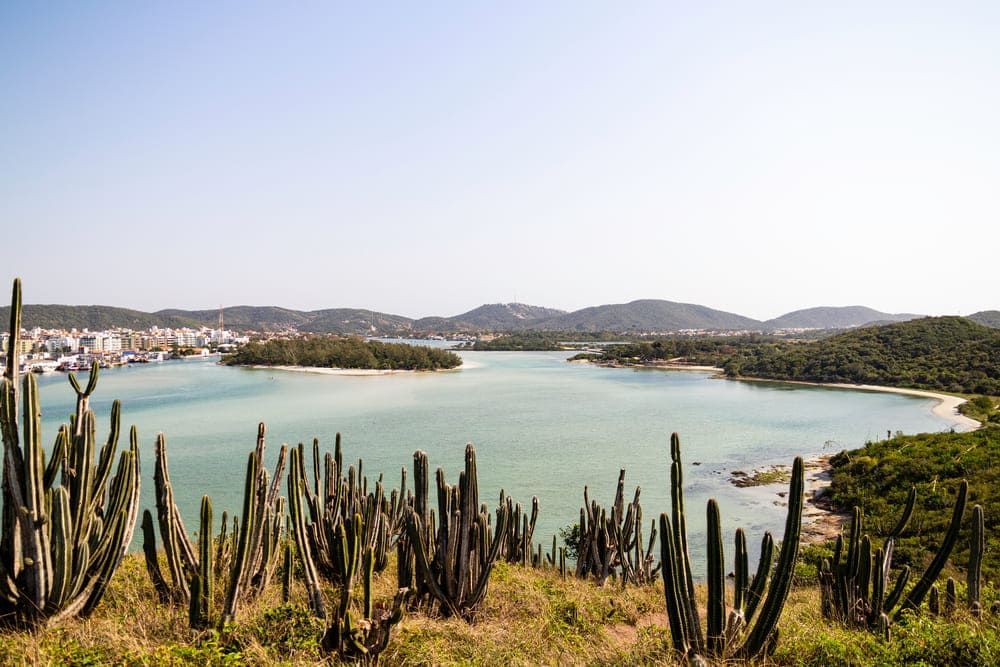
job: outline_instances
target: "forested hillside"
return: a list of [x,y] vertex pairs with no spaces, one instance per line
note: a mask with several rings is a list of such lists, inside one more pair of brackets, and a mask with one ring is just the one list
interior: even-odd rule
[[1000,395],[1000,332],[959,316],[922,319],[876,327],[862,328],[813,342],[794,345],[761,345],[744,348],[726,362],[725,369],[729,375],[819,382],[873,384],[941,390],[955,392]]
[[[201,325],[196,319],[185,315],[180,311],[166,311],[162,313],[149,313],[130,309],[96,305],[76,306],[49,304],[23,305],[22,325],[28,329],[39,327],[45,329],[87,329],[94,331],[116,328],[128,328],[138,330],[144,330],[156,325],[162,328],[196,327]],[[0,310],[0,322],[8,322],[10,317],[9,306],[2,306]],[[214,310],[216,323],[218,318],[218,312]]]
[[846,307],[817,307],[794,311],[773,319],[764,322],[765,326],[770,329],[803,328],[826,329],[835,329],[856,327],[876,322],[890,322],[911,320],[922,316],[913,314],[893,314],[881,312],[864,306],[848,306]]

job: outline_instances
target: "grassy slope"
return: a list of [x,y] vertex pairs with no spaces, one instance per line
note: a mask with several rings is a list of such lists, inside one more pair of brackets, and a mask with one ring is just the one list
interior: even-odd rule
[[[918,502],[913,519],[897,545],[894,563],[900,566],[907,563],[923,566],[939,543],[950,517],[956,491],[961,479],[967,479],[970,487],[969,506],[978,503],[984,507],[988,536],[995,536],[1000,525],[1000,428],[990,427],[967,433],[946,433],[903,436],[870,444],[863,448],[839,454],[832,459],[833,472],[832,497],[846,508],[856,505],[863,508],[867,533],[883,537],[897,519],[911,486],[916,485]],[[995,537],[988,539],[983,569],[984,578],[994,582],[1000,581],[1000,549]],[[968,560],[968,525],[965,525],[952,559],[961,568]]]
[[[475,625],[430,617],[418,612],[409,614],[396,633],[385,656],[384,665],[455,664],[506,665],[567,664],[615,665],[628,664],[672,664],[660,585],[623,591],[612,584],[603,589],[585,581],[560,579],[554,572],[500,565],[495,573],[485,607]],[[296,589],[292,607],[279,605],[277,586],[272,586],[259,603],[240,612],[239,621],[224,634],[188,630],[185,611],[157,605],[140,556],[130,556],[112,583],[107,598],[90,621],[75,621],[38,633],[8,633],[0,635],[0,664],[144,665],[149,664],[272,664],[311,665],[322,661],[316,643],[322,627],[303,609],[304,591]],[[782,625],[782,640],[770,664],[783,665],[910,664],[919,656],[929,664],[996,664],[1000,659],[1000,634],[995,616],[979,622],[963,618],[956,624],[926,618],[895,628],[893,640],[886,645],[871,635],[834,628],[820,618],[817,589],[808,585],[794,589]],[[395,575],[390,569],[379,578],[377,600],[389,600]]]

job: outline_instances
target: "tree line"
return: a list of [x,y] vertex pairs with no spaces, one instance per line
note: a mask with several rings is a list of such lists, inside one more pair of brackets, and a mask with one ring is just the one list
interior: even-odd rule
[[352,337],[315,336],[306,338],[290,339],[275,339],[262,342],[250,342],[226,359],[226,363],[232,365],[283,365],[312,367],[389,370],[431,370],[457,368],[463,361],[453,352],[435,348],[398,343],[389,343]]

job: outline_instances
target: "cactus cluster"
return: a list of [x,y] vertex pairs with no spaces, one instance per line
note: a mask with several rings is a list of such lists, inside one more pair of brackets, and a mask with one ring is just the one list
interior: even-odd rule
[[224,582],[225,596],[219,625],[233,622],[240,603],[257,598],[272,579],[279,561],[281,530],[284,517],[284,499],[278,495],[288,449],[282,446],[272,479],[262,464],[265,446],[265,427],[262,422],[258,427],[257,446],[248,456],[243,501],[242,519],[232,518],[232,533],[228,535],[225,514],[218,537],[213,534],[211,498],[202,498],[197,553],[186,531],[174,499],[173,486],[170,480],[165,437],[159,433],[156,443],[156,466],[154,476],[158,524],[170,581],[162,573],[157,553],[156,534],[151,513],[146,509],[143,519],[143,545],[148,573],[162,601],[188,604],[191,627],[202,628],[215,624],[213,613],[216,578]]
[[515,503],[512,498],[501,493],[500,505],[506,505],[506,511],[510,519],[507,525],[507,531],[503,553],[503,557],[506,562],[525,566],[532,565],[536,566],[537,555],[534,550],[533,539],[534,531],[539,511],[538,497],[533,497],[530,515],[522,510],[522,503]]
[[368,479],[363,474],[363,461],[344,469],[340,434],[336,435],[334,454],[326,453],[322,459],[324,472],[321,477],[319,441],[313,440],[313,460],[311,480],[307,477],[304,446],[300,445],[292,450],[288,482],[288,492],[292,530],[303,566],[310,607],[316,616],[325,618],[325,608],[320,591],[320,578],[341,585],[342,589],[351,589],[354,571],[363,554],[371,550],[373,571],[380,572],[387,566],[390,549],[402,530],[405,500],[406,473],[403,469],[400,489],[394,489],[386,499],[381,476],[370,491]]
[[774,543],[769,533],[764,534],[756,575],[750,580],[745,535],[741,529],[736,531],[735,581],[732,606],[727,605],[721,523],[718,505],[714,499],[708,501],[707,513],[708,521],[707,600],[706,629],[702,628],[690,564],[682,484],[682,474],[679,438],[676,433],[671,436],[671,517],[664,513],[659,517],[662,572],[671,638],[675,650],[686,659],[693,661],[759,658],[772,652],[777,640],[777,625],[790,589],[799,543],[803,502],[804,472],[802,460],[797,457],[793,465],[786,522],[777,564],[772,573]]
[[491,516],[484,503],[480,506],[475,448],[470,443],[465,449],[465,469],[456,485],[446,484],[443,470],[439,468],[436,474],[439,526],[429,505],[427,455],[419,450],[414,456],[414,490],[406,526],[406,537],[399,542],[398,559],[400,588],[410,588],[415,604],[427,603],[438,606],[444,615],[471,620],[479,608],[486,594],[491,571],[504,548],[510,517],[507,503],[500,504],[496,510],[497,524],[491,529]]
[[61,426],[47,461],[41,442],[41,410],[35,376],[27,374],[19,391],[19,360],[21,317],[21,284],[15,279],[13,286],[7,359],[0,392],[0,427],[3,441],[2,520],[0,527],[0,624],[32,628],[69,617],[89,615],[101,600],[109,581],[127,551],[138,515],[140,486],[138,438],[135,428],[131,428],[129,449],[120,453],[117,469],[112,477],[120,430],[121,408],[116,400],[111,408],[110,434],[97,454],[95,416],[88,404],[98,382],[98,365],[92,367],[87,385],[83,389],[72,374],[69,379],[76,393],[76,409],[68,425]]
[[[381,653],[387,646],[393,629],[402,619],[406,589],[399,589],[390,607],[376,608],[373,604],[373,581],[375,566],[375,550],[368,545],[359,559],[351,561],[346,572],[348,579],[342,584],[340,602],[321,641],[321,647],[325,653],[336,653],[341,660],[366,664],[376,664]],[[363,588],[363,610],[360,617],[356,617],[351,609],[354,579],[360,564],[362,570]],[[342,542],[342,552],[349,552],[345,527],[341,524],[338,530],[338,540]]]
[[624,500],[625,470],[621,468],[614,500],[609,511],[590,499],[588,487],[584,486],[584,505],[580,511],[578,557],[575,575],[582,578],[593,577],[602,586],[609,576],[620,577],[621,582],[643,585],[655,582],[660,565],[654,565],[654,549],[657,533],[655,521],[651,522],[649,541],[644,539],[642,529],[642,510],[640,502],[640,487],[636,487],[632,501],[627,506]]
[[[881,547],[875,548],[871,537],[863,532],[863,514],[859,507],[854,508],[845,556],[843,535],[837,538],[832,559],[823,559],[819,572],[822,612],[824,616],[852,627],[861,627],[888,637],[893,619],[898,620],[905,610],[917,611],[927,596],[929,610],[934,614],[940,613],[939,592],[935,583],[957,542],[967,502],[968,484],[963,480],[958,489],[950,523],[941,545],[919,580],[904,597],[904,593],[911,571],[907,565],[900,570],[891,586],[890,581],[894,543],[905,529],[913,513],[916,500],[916,488],[911,489],[902,513]],[[985,545],[983,511],[977,504],[973,509],[973,533],[968,571],[968,605],[973,614],[981,615],[980,590],[980,568]],[[949,614],[957,604],[956,582],[949,577],[946,590],[945,611]]]

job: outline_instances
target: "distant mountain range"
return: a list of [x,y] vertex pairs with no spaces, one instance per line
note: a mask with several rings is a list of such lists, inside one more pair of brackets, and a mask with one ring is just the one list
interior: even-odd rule
[[968,316],[968,318],[976,322],[992,328],[1000,328],[1000,311],[996,310],[990,310],[988,311],[981,311]]
[[[770,320],[763,321],[699,305],[652,299],[645,299],[622,304],[610,304],[585,308],[571,312],[519,303],[486,304],[464,313],[450,317],[426,317],[418,319],[361,309],[342,308],[302,311],[272,306],[234,306],[223,309],[226,328],[237,330],[274,331],[288,329],[317,333],[364,334],[374,331],[381,335],[447,334],[464,332],[529,330],[577,332],[674,332],[684,330],[733,330],[772,331],[778,329],[845,329],[877,323],[899,322],[922,317],[915,314],[889,314],[861,306],[811,308],[792,312]],[[151,313],[107,306],[25,305],[23,320],[25,327],[103,330],[118,327],[135,329],[217,326],[220,311],[168,309]],[[968,318],[988,326],[1000,328],[1000,310],[978,312]],[[8,321],[9,309],[4,307],[0,309],[0,322]]]
[[498,304],[486,304],[465,313],[451,317],[425,317],[412,322],[413,331],[460,331],[511,330],[533,328],[537,323],[547,321],[567,314],[566,311],[517,303],[502,303]]
[[892,314],[884,313],[862,306],[848,306],[846,307],[818,307],[794,311],[773,319],[763,322],[764,326],[769,329],[787,329],[800,328],[833,329],[857,327],[876,322],[900,322],[919,318],[924,316],[916,314]]

